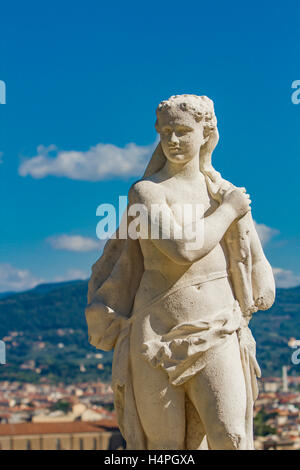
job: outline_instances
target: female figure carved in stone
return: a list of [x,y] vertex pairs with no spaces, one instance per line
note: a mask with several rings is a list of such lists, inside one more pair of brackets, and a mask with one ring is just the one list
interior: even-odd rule
[[[212,101],[205,96],[181,95],[173,96],[158,106],[156,128],[161,138],[142,179],[132,186],[129,193],[128,221],[133,204],[141,204],[149,216],[149,223],[158,226],[160,237],[141,236],[137,239],[118,240],[118,234],[107,243],[102,256],[94,266],[89,286],[88,305],[86,311],[90,343],[103,350],[114,348],[113,385],[120,428],[127,442],[127,447],[133,449],[201,449],[207,446],[211,449],[253,449],[252,420],[253,404],[257,394],[256,376],[261,373],[255,359],[255,342],[248,327],[252,313],[260,309],[270,308],[274,300],[274,281],[271,268],[263,253],[251,216],[250,200],[244,188],[237,188],[223,178],[212,166],[211,155],[218,141],[217,123]],[[192,249],[186,237],[177,238],[174,232],[188,224],[202,231],[202,243]],[[186,220],[181,209],[184,205],[203,206],[202,224],[198,228],[195,212]],[[163,219],[171,221],[171,233],[164,234]],[[152,208],[160,206],[160,214],[154,218]]]

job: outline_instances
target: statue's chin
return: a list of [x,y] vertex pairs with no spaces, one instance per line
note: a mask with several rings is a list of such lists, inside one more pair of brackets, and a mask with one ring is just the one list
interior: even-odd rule
[[178,163],[178,164],[182,163],[186,163],[191,159],[187,158],[184,154],[177,154],[175,153],[167,156],[168,160],[173,163]]

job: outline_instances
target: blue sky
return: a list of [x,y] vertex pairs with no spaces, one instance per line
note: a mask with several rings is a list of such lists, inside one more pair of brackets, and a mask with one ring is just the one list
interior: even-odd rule
[[6,2],[1,7],[0,32],[0,77],[7,85],[7,104],[0,106],[0,150],[2,154],[0,168],[0,291],[28,289],[39,282],[88,277],[91,265],[100,254],[95,233],[97,223],[96,208],[102,202],[117,204],[119,195],[126,195],[131,183],[141,175],[156,137],[154,126],[156,104],[174,94],[191,93],[210,96],[214,101],[219,124],[220,142],[214,154],[214,164],[223,176],[239,186],[246,186],[252,197],[253,215],[259,226],[266,253],[275,271],[279,286],[300,285],[300,223],[299,219],[300,123],[300,106],[292,103],[292,82],[300,78],[299,2],[210,2],[193,1],[186,3],[174,1],[129,2],[69,1],[29,2]]

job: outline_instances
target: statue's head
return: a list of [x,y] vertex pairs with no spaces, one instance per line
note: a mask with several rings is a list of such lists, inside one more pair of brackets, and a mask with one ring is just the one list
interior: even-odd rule
[[200,96],[184,94],[172,96],[167,100],[161,102],[156,110],[157,120],[155,126],[157,131],[160,135],[162,149],[165,156],[169,161],[176,163],[185,163],[197,156],[199,156],[201,147],[207,144],[212,134],[217,132],[217,121],[212,100],[205,96]]

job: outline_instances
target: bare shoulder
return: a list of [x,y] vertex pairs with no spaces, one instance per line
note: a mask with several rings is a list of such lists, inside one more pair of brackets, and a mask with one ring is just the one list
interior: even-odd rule
[[165,198],[165,194],[163,188],[160,184],[150,180],[151,179],[145,179],[138,181],[132,185],[129,191],[129,201],[131,204],[136,203],[140,203],[145,204],[162,202]]

